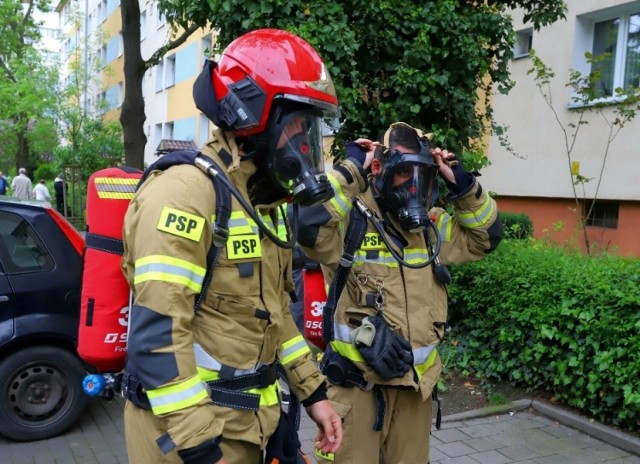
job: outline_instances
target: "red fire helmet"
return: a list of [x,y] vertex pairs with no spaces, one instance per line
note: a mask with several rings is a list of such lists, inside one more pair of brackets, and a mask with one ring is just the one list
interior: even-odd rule
[[338,103],[334,85],[321,58],[311,45],[293,33],[275,29],[260,29],[245,34],[233,41],[224,51],[221,58],[211,73],[219,121],[213,121],[223,129],[235,131],[236,135],[245,136],[261,133],[265,130],[274,100],[281,99],[300,103],[324,113],[336,113]]

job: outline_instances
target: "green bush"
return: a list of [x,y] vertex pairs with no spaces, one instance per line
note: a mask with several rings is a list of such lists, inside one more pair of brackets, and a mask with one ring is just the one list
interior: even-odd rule
[[504,238],[519,239],[523,239],[532,237],[533,228],[533,224],[529,216],[524,213],[500,212],[499,216],[503,224],[504,234]]
[[35,185],[41,179],[52,181],[58,174],[57,170],[55,166],[47,163],[48,164],[41,164],[36,170],[33,176],[33,181]]
[[640,260],[607,255],[591,257],[543,246],[540,242],[531,240],[505,240],[493,254],[478,262],[455,267],[450,292],[454,299],[450,307],[451,340],[456,341],[447,346],[465,354],[459,358],[470,360],[465,367],[484,379],[508,380],[515,386],[551,391],[561,402],[603,422],[609,422],[624,428],[636,430],[640,419],[640,359],[637,355],[640,342]]

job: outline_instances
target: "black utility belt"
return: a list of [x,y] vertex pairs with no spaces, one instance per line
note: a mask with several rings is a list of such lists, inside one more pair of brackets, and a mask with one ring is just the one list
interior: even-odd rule
[[[224,407],[242,410],[258,411],[260,404],[260,395],[243,391],[254,388],[265,388],[274,384],[281,377],[276,363],[260,368],[257,372],[230,378],[214,380],[206,382],[210,389],[213,403]],[[122,395],[140,409],[151,410],[151,405],[139,379],[125,371],[122,382]]]

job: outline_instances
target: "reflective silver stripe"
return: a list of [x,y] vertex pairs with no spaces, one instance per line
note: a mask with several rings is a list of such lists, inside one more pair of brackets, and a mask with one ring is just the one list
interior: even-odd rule
[[[195,357],[196,365],[211,371],[220,371],[222,364],[212,356],[205,351],[200,344],[194,343],[193,348]],[[235,369],[234,377],[254,373],[267,364],[260,362],[255,367],[248,369]]]
[[351,343],[351,333],[352,329],[348,325],[342,324],[334,323],[334,339],[337,340],[349,343]]
[[494,210],[494,202],[489,196],[484,204],[477,210],[471,213],[463,213],[458,216],[460,223],[464,226],[468,228],[476,228],[481,227],[487,223],[491,216]]
[[354,267],[360,266],[365,263],[368,263],[382,265],[389,267],[397,267],[398,263],[388,251],[379,251],[377,258],[367,258],[367,251],[358,250],[355,257],[354,262]]
[[288,347],[282,351],[282,358],[285,359],[289,356],[297,351],[308,347],[307,342],[303,339],[298,342]]
[[198,382],[198,383],[186,389],[179,392],[163,394],[155,397],[148,395],[148,398],[152,408],[156,408],[180,402],[181,401],[187,400],[206,390],[205,383],[203,382]]
[[405,261],[410,263],[423,262],[427,261],[429,257],[428,253],[426,249],[405,249],[404,258]]
[[244,217],[240,218],[234,218],[229,220],[229,230],[232,235],[239,235],[249,233],[258,234],[259,230],[257,226],[253,221],[250,222]]
[[445,242],[450,241],[451,238],[450,233],[450,221],[452,217],[445,213],[440,216],[439,221],[439,226],[440,236],[441,240]]
[[425,363],[430,355],[436,347],[436,345],[431,345],[423,347],[412,349],[414,361],[414,365],[419,365]]
[[139,276],[151,272],[164,273],[184,277],[192,281],[198,285],[202,285],[204,277],[197,273],[179,266],[163,263],[150,263],[136,266],[134,276]]

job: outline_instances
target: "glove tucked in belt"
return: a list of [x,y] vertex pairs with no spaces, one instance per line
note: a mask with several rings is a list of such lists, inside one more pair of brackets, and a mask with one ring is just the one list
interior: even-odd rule
[[390,328],[381,313],[371,317],[365,317],[360,327],[353,332],[353,343],[370,366],[386,381],[402,377],[413,367],[413,355],[410,343],[395,332]]

